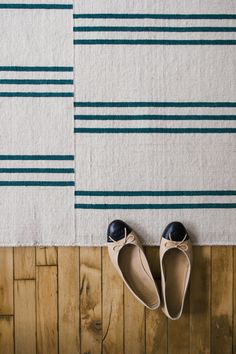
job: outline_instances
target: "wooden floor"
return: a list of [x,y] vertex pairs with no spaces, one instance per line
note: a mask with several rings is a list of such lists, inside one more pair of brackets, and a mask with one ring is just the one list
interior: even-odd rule
[[[194,265],[189,293],[186,303],[184,314],[179,321],[168,321],[160,309],[154,312],[147,310],[132,297],[111,265],[105,248],[78,248],[0,248],[0,354],[57,354],[101,354],[187,354],[221,354],[236,353],[236,312],[234,308],[236,301],[236,247],[194,247]],[[147,247],[146,252],[155,277],[159,278],[158,247]]]

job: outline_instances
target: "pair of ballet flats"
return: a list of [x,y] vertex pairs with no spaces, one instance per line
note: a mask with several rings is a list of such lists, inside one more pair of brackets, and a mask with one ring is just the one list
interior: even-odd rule
[[166,316],[172,320],[176,320],[181,317],[183,310],[184,302],[189,282],[192,263],[192,245],[185,227],[181,222],[171,222],[165,229],[162,235],[160,243],[160,260],[161,278],[162,296],[160,296],[160,292],[151,272],[148,262],[138,236],[132,228],[124,222],[120,220],[115,220],[109,224],[107,232],[107,243],[110,259],[126,285],[136,299],[148,308],[154,310],[161,307]]

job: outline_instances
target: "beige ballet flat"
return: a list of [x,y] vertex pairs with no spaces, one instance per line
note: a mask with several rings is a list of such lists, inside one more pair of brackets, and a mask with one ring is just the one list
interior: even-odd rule
[[120,220],[115,220],[108,226],[108,238],[107,243],[110,259],[126,285],[131,292],[136,298],[138,300],[149,309],[154,310],[160,306],[160,299],[157,287],[151,272],[144,252],[137,235],[135,233],[127,224]]
[[172,320],[176,320],[180,318],[182,314],[187,289],[190,277],[192,262],[192,245],[186,230],[182,224],[178,222],[173,222],[167,226],[162,235],[160,246],[160,260],[162,292],[162,311]]

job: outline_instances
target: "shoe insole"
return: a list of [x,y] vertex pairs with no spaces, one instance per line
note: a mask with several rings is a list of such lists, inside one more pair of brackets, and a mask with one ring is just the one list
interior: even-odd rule
[[157,293],[156,287],[151,274],[149,268],[147,261],[145,257],[139,248],[133,245],[126,245],[120,252],[118,262],[123,275],[126,281],[135,294],[146,304],[150,307],[153,307],[159,303],[159,299]]
[[177,249],[171,249],[164,255],[163,264],[164,271],[165,277],[165,283],[166,285],[165,289],[166,299],[166,303],[169,313],[172,317],[176,317],[179,313],[181,309],[185,288],[186,277],[187,277],[189,265],[187,258],[183,252]]

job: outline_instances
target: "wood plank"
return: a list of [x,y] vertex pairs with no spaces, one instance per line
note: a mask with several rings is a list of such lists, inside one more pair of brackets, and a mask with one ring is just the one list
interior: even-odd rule
[[[110,354],[134,353],[159,354],[169,354],[183,353],[200,354],[220,353],[229,354],[236,353],[236,312],[233,307],[236,302],[236,247],[205,247],[194,247],[194,262],[190,286],[190,304],[186,304],[185,313],[181,320],[168,322],[161,310],[155,311],[145,310],[125,288],[123,301],[123,284],[118,274],[111,264],[106,249],[96,248],[81,248],[82,257],[79,262],[79,248],[59,248],[58,253],[59,299],[59,319],[57,315],[57,267],[41,265],[47,262],[55,262],[55,247],[52,252],[48,250],[39,255],[40,266],[36,268],[36,283],[33,279],[33,252],[28,249],[16,248],[13,253],[13,248],[0,248],[0,284],[0,308],[5,310],[0,317],[0,354],[14,354],[13,283],[15,296],[15,354],[36,354],[35,335],[35,322],[37,321],[37,354],[97,353]],[[159,278],[158,247],[146,247],[146,254],[155,278]],[[81,299],[81,352],[80,349],[79,304]],[[35,302],[37,302],[37,320],[34,311]],[[15,276],[18,280],[13,281],[13,260]],[[59,326],[59,347],[57,326]],[[188,315],[188,305],[190,309],[190,319]],[[30,280],[19,280],[19,277]],[[37,287],[35,297],[35,282]],[[79,285],[81,294],[79,299]],[[50,260],[50,254],[54,254]]]
[[37,247],[36,250],[36,265],[57,265],[57,247]]
[[211,354],[210,343],[210,335],[211,313],[210,309],[211,301],[211,247],[193,247],[193,263],[190,286],[190,350],[191,354]]
[[189,315],[189,291],[188,291],[186,296],[184,308],[183,313],[180,319],[178,320],[172,320],[168,319],[168,330],[167,328],[168,336],[168,354],[174,354],[178,353],[185,354],[189,354],[190,352],[189,341],[190,336],[189,329],[190,322]]
[[102,341],[102,315],[101,292],[102,292],[101,285],[101,248],[91,247],[93,248],[80,248],[80,300],[81,322],[81,353],[86,354],[84,353],[94,354],[101,353]]
[[124,307],[125,311],[124,320],[124,345],[125,351],[124,349],[125,354],[135,353],[136,354],[145,354],[145,310],[144,306],[140,303],[138,301],[131,293],[125,285],[124,290]]
[[35,279],[35,248],[33,247],[16,247],[18,248],[14,248],[14,278],[17,279]]
[[15,280],[14,285],[15,312],[15,354],[36,354],[36,328],[35,289],[35,280]]
[[13,354],[14,352],[14,323],[13,316],[0,316],[0,354]]
[[123,282],[118,273],[115,269],[111,263],[107,249],[105,246],[102,250],[102,275],[103,309],[103,354],[123,354],[123,348],[124,344],[123,337],[123,327],[124,323],[123,314]]
[[66,353],[75,354],[80,353],[80,332],[79,309],[80,286],[79,277],[79,247],[58,247],[58,281],[59,287],[58,291],[59,311],[59,353],[62,354],[68,354]]
[[212,317],[211,324],[212,328],[211,339],[212,337],[211,346],[211,351],[215,354],[232,354],[232,322],[233,304],[232,300],[233,278],[233,247],[213,247],[212,250]]
[[13,248],[6,247],[8,248],[0,248],[0,303],[0,315],[12,315],[14,310],[13,309]]
[[233,319],[233,353],[236,353],[236,246],[234,246],[233,249],[233,259],[234,263],[233,268],[233,278],[234,276],[233,283]]
[[36,268],[36,305],[37,327],[37,354],[58,354],[58,340],[57,317],[57,266],[41,266]]
[[[146,354],[167,354],[167,318],[159,307],[159,310],[152,311],[148,309],[144,310],[146,311]],[[161,284],[160,264],[159,259],[159,247],[146,247],[145,250],[148,261],[153,275],[155,280],[158,284],[159,292],[160,294]]]

